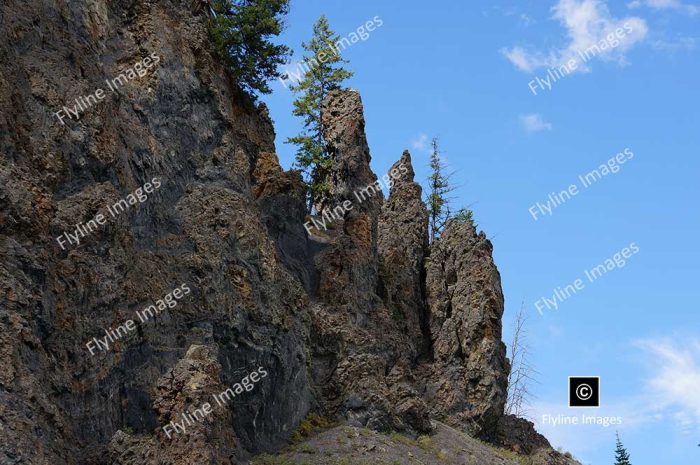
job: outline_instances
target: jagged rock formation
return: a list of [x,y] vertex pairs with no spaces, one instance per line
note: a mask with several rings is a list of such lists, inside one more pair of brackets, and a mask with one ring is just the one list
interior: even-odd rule
[[[432,431],[431,415],[483,437],[495,437],[503,407],[507,363],[500,340],[503,299],[489,241],[464,225],[454,225],[432,249],[427,248],[426,214],[408,153],[397,164],[405,164],[386,201],[380,190],[358,202],[355,192],[374,184],[359,93],[349,90],[332,92],[324,102],[323,119],[334,164],[329,175],[331,193],[324,206],[353,203],[321,242],[305,231],[304,187],[298,173],[283,171],[275,155],[274,130],[264,105],[254,106],[210,55],[205,25],[186,0],[62,3],[8,1],[0,5],[0,21],[13,46],[0,49],[0,308],[0,464],[58,465],[236,463],[255,453],[280,448],[310,411],[356,426],[414,434]],[[264,367],[269,375],[184,433],[168,438],[163,427],[238,382],[256,367]],[[144,72],[112,91],[104,83],[152,55],[159,58]],[[54,114],[98,89],[106,93],[74,118]],[[80,245],[56,240],[103,213],[108,220],[80,237]],[[134,200],[115,216],[106,212],[130,195]],[[134,192],[158,178],[158,190]],[[117,328],[125,328],[123,337],[111,338]],[[139,319],[149,308],[156,309],[150,318]],[[173,290],[187,284],[186,296]]]
[[380,284],[379,293],[392,317],[398,320],[403,331],[413,343],[411,358],[415,360],[428,354],[431,342],[429,337],[427,324],[428,314],[424,293],[425,277],[424,263],[428,250],[428,215],[427,208],[422,199],[422,187],[413,180],[415,176],[410,153],[406,150],[400,159],[391,168],[389,174],[393,180],[388,200],[383,204],[379,225],[379,242]]
[[[221,366],[218,360],[218,346],[192,345],[182,359],[170,370],[158,380],[153,407],[158,417],[158,424],[167,425],[171,422],[182,424],[183,430],[173,431],[171,427],[154,435],[136,435],[118,431],[113,436],[109,445],[110,462],[128,465],[156,465],[165,462],[175,454],[183,463],[228,463],[240,446],[233,429],[229,426],[232,422],[232,412],[228,409],[220,408],[211,397],[227,390],[221,383]],[[204,421],[198,422],[193,416],[202,417],[202,408],[208,403],[214,405],[203,414]]]
[[352,90],[336,90],[329,94],[322,107],[325,133],[334,162],[327,180],[331,191],[322,208],[334,209],[341,204],[346,206],[329,243],[315,258],[320,276],[319,297],[325,305],[318,305],[314,312],[315,330],[320,342],[313,360],[322,362],[315,371],[316,380],[323,390],[324,409],[345,418],[353,424],[374,429],[425,432],[430,430],[428,410],[416,389],[411,366],[416,342],[406,337],[378,294],[378,242],[379,218],[384,198],[376,176],[368,166],[371,159],[364,131],[364,112],[359,94]]
[[432,367],[432,375],[426,380],[426,393],[434,413],[448,414],[465,427],[474,435],[492,439],[507,398],[507,376],[509,369],[505,346],[501,339],[504,302],[499,274],[492,258],[492,245],[483,232],[477,234],[473,225],[452,220],[432,246],[427,265],[427,297],[430,314],[430,334],[435,362]]
[[383,198],[382,192],[373,188],[377,179],[369,165],[371,159],[364,130],[364,115],[360,96],[356,91],[331,91],[322,104],[322,120],[329,153],[333,158],[333,165],[328,176],[329,194],[320,205],[320,209],[338,212],[334,217],[343,217],[338,226],[340,232],[329,247],[320,254],[316,261],[321,272],[319,295],[325,302],[335,305],[341,304],[359,320],[366,320],[379,303],[375,296],[377,281],[377,222]]

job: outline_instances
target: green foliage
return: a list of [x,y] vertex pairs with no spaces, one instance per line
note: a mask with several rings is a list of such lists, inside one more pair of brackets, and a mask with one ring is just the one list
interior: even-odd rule
[[431,174],[429,178],[429,192],[427,200],[431,241],[432,242],[441,234],[447,222],[451,216],[449,201],[447,194],[453,190],[449,182],[451,175],[444,173],[444,164],[442,161],[437,138],[433,138],[431,145],[432,145],[431,161],[430,162]]
[[292,434],[290,440],[293,444],[298,444],[312,435],[315,431],[328,428],[333,426],[332,422],[314,413],[311,413],[302,421],[297,429]]
[[316,454],[317,451],[311,446],[307,444],[301,446],[301,452],[308,454]]
[[616,433],[616,447],[615,458],[616,460],[615,465],[631,465],[630,456],[620,440],[619,433]]
[[416,440],[417,443],[420,448],[426,450],[430,449],[432,446],[432,438],[428,435],[420,435]]
[[283,456],[276,456],[268,454],[262,454],[262,455],[255,457],[251,463],[253,465],[313,465],[308,462],[303,462],[293,461]]
[[280,77],[278,66],[286,63],[290,50],[287,46],[273,44],[269,39],[280,34],[283,29],[283,19],[289,10],[289,0],[214,0],[212,7],[216,15],[210,19],[209,34],[216,54],[229,70],[243,89],[248,92],[271,93],[267,81]]
[[389,435],[390,439],[396,443],[398,443],[409,446],[417,446],[418,444],[416,441],[395,431],[392,431]]
[[332,160],[325,147],[321,117],[321,103],[331,90],[338,89],[343,81],[351,77],[353,73],[343,68],[342,64],[349,63],[340,55],[340,49],[336,45],[340,38],[330,27],[327,19],[323,14],[313,27],[313,36],[309,42],[301,44],[308,54],[303,57],[305,72],[299,82],[289,87],[298,96],[294,103],[293,115],[303,118],[304,128],[300,134],[285,141],[297,146],[296,165],[303,172],[309,192],[309,212],[311,212],[314,204],[322,200],[329,190],[325,177],[332,165]]
[[473,216],[473,211],[469,209],[463,209],[460,209],[454,217],[456,220],[462,223],[466,223],[470,225],[476,229],[478,225],[475,222]]

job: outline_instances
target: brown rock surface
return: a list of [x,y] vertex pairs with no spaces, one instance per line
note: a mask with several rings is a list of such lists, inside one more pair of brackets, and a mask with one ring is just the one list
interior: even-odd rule
[[[484,437],[492,435],[503,409],[507,365],[500,340],[503,299],[489,241],[469,228],[454,225],[429,251],[426,246],[426,213],[407,153],[400,159],[409,170],[395,182],[388,201],[374,183],[360,94],[350,90],[332,91],[322,106],[325,134],[334,162],[329,174],[331,192],[324,204],[332,208],[349,200],[353,206],[320,241],[306,233],[305,193],[298,173],[283,171],[275,154],[274,131],[267,109],[240,92],[211,54],[205,24],[185,0],[107,2],[100,0],[66,3],[9,0],[0,5],[3,30],[13,46],[0,49],[0,357],[0,464],[58,465],[236,463],[251,454],[281,448],[311,410],[358,427],[415,434],[431,431],[430,415],[443,417]],[[169,441],[160,428],[174,417],[234,383],[260,365],[270,374],[254,389],[186,434]],[[92,356],[86,345],[184,285],[192,291]],[[156,179],[161,186],[64,249],[55,240]],[[147,72],[112,92],[104,84],[152,54],[160,58]],[[103,87],[105,98],[62,124],[54,113]]]
[[289,464],[326,465],[359,464],[393,465],[397,464],[418,465],[518,465],[526,464],[539,465],[581,465],[575,459],[553,451],[544,455],[521,456],[504,449],[498,448],[470,437],[459,431],[439,422],[434,422],[433,433],[413,439],[394,434],[381,434],[366,429],[344,426],[333,428],[320,432],[302,443],[290,447],[275,456],[263,455],[256,457],[251,461],[251,465]]
[[324,301],[333,305],[345,304],[348,312],[353,313],[358,321],[365,321],[377,307],[377,223],[384,195],[379,187],[375,189],[376,177],[369,165],[371,159],[364,130],[364,111],[359,93],[352,90],[333,90],[323,102],[321,115],[328,152],[334,160],[326,181],[329,186],[329,194],[319,205],[320,211],[343,211],[337,227],[341,229],[329,246],[316,258],[317,266],[321,270],[319,294]]
[[227,389],[220,383],[221,369],[216,346],[193,345],[178,363],[158,381],[153,406],[160,424],[168,427],[171,421],[182,425],[183,430],[173,431],[171,427],[166,430],[157,429],[154,435],[139,435],[119,430],[115,433],[109,444],[110,463],[114,465],[159,465],[174,457],[184,464],[210,464],[215,465],[233,463],[238,444],[237,438],[230,427],[232,414],[230,410],[218,405],[212,395],[218,395]]
[[409,152],[405,151],[400,159],[390,169],[389,175],[393,180],[390,196],[383,206],[379,224],[379,232],[380,294],[392,317],[400,322],[402,329],[411,341],[415,352],[411,355],[414,359],[427,353],[430,343],[427,333],[427,312],[423,287],[424,279],[424,261],[428,251],[428,211],[422,200],[422,187],[413,180],[415,175]]
[[505,346],[501,340],[504,303],[499,274],[492,258],[492,245],[483,232],[477,234],[473,225],[453,219],[432,246],[426,266],[426,288],[430,317],[429,323],[434,362],[431,368],[432,376],[426,376],[426,399],[434,414],[441,413],[448,416],[451,424],[465,427],[472,435],[491,439],[495,433],[499,418],[503,415],[507,392],[507,376],[509,368]]

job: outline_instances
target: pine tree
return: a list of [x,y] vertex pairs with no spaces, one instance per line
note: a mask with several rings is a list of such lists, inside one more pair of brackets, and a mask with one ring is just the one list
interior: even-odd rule
[[283,17],[289,12],[289,0],[214,0],[212,8],[215,14],[209,21],[209,34],[216,54],[232,74],[243,90],[250,92],[270,93],[271,90],[267,82],[281,76],[278,67],[286,62],[291,50],[286,46],[273,44],[269,39],[280,34],[283,29]]
[[427,201],[428,207],[431,242],[440,236],[447,222],[451,217],[448,194],[453,190],[449,181],[451,175],[444,174],[444,164],[441,158],[437,138],[433,138],[431,145],[432,149],[430,165],[431,170],[431,174],[429,178],[429,193]]
[[453,217],[458,221],[469,224],[475,228],[479,227],[478,226],[474,219],[474,214],[472,210],[464,208],[461,208]]
[[623,445],[621,441],[618,433],[616,433],[616,460],[615,465],[631,465],[630,457],[626,449]]
[[304,174],[309,194],[309,213],[326,195],[329,190],[325,180],[332,163],[332,159],[326,150],[321,119],[321,103],[331,90],[338,89],[341,83],[352,76],[352,72],[343,68],[342,64],[349,63],[340,55],[340,48],[336,45],[339,41],[339,37],[330,27],[326,16],[322,15],[313,27],[313,36],[309,42],[301,45],[309,53],[303,60],[306,70],[301,80],[296,84],[290,86],[291,90],[300,96],[294,101],[293,114],[304,119],[304,130],[298,136],[289,138],[285,142],[297,145],[296,164]]

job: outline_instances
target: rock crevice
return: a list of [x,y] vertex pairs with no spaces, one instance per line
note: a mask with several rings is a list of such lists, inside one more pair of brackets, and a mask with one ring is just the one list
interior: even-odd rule
[[[490,242],[469,225],[452,223],[438,241],[428,246],[427,214],[408,151],[381,180],[371,171],[362,100],[355,90],[333,90],[323,103],[322,121],[333,164],[328,174],[330,192],[320,205],[331,210],[350,201],[351,207],[318,235],[308,234],[304,186],[298,173],[281,169],[275,151],[274,130],[265,105],[256,105],[238,89],[211,55],[203,17],[192,13],[190,1],[50,3],[9,1],[0,6],[5,33],[18,44],[0,54],[0,236],[0,357],[0,463],[48,465],[214,464],[239,463],[252,453],[278,450],[311,412],[358,427],[415,434],[432,431],[431,416],[478,436],[520,446],[531,436],[521,424],[515,437],[503,433],[511,423],[502,421],[508,366],[501,338],[503,296]],[[51,115],[73,99],[92,92],[123,69],[153,53],[160,58],[147,76],[134,80],[76,118],[60,122]],[[229,387],[260,366],[269,376],[184,434],[168,438],[162,427]],[[163,186],[69,248],[62,248],[54,239],[157,177]],[[92,355],[85,345],[185,283],[192,292],[104,350]],[[388,198],[384,199],[382,180],[392,179]]]

